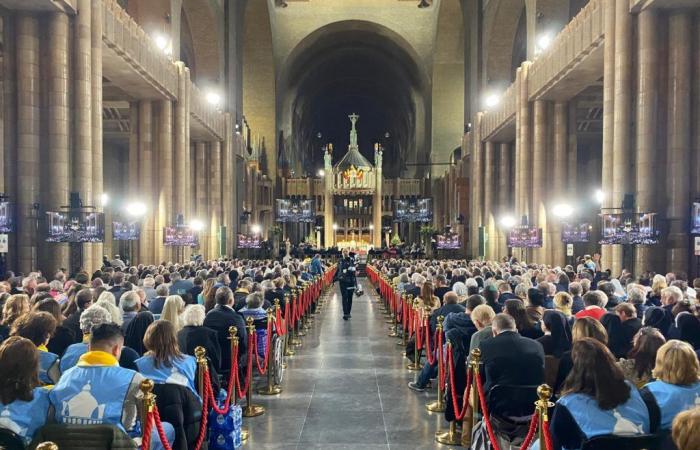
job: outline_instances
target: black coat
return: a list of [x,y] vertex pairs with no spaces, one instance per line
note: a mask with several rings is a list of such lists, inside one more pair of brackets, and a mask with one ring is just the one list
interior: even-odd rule
[[77,310],[63,321],[62,326],[72,331],[74,339],[73,343],[78,343],[82,341],[83,335],[80,325],[79,320],[83,310]]
[[342,289],[344,287],[356,286],[356,264],[353,258],[348,257],[341,259],[338,263],[338,267],[335,277]]
[[[75,343],[76,339],[72,330],[63,325],[59,325],[56,329],[47,346],[47,348],[50,352],[62,357],[67,347]],[[82,332],[79,337],[82,338]]]
[[485,341],[480,344],[483,367],[484,391],[488,392],[494,385],[541,385],[544,381],[544,366],[545,354],[541,344],[531,339],[523,337],[514,331],[505,331],[494,337]]
[[197,440],[202,413],[202,405],[199,399],[193,394],[189,388],[173,384],[156,384],[153,391],[156,395],[156,401],[162,422],[169,422],[173,427],[175,431],[175,439],[171,446],[173,450],[186,450],[194,447]]
[[201,326],[186,326],[178,332],[177,338],[180,351],[189,355],[195,356],[194,349],[199,346],[205,347],[206,355],[210,360],[215,370],[220,372],[221,364],[221,349],[219,344],[217,332],[207,327]]
[[229,374],[231,365],[231,346],[229,338],[229,327],[233,326],[237,327],[237,335],[239,338],[238,355],[239,367],[245,367],[247,362],[248,338],[246,328],[246,324],[243,316],[228,306],[216,305],[206,316],[203,325],[217,332],[218,341],[221,351],[221,374]]

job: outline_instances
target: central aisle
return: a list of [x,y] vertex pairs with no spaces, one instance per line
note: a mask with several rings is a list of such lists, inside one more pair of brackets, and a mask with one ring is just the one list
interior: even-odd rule
[[406,359],[401,356],[401,348],[396,345],[397,339],[387,337],[389,327],[380,311],[374,288],[363,277],[362,284],[366,295],[354,299],[352,318],[348,321],[343,321],[340,295],[337,286],[329,294],[321,314],[316,316],[316,322],[303,339],[303,346],[295,348],[296,355],[287,359],[289,367],[283,382],[283,393],[275,397],[254,396],[254,402],[266,406],[267,412],[262,416],[245,420],[244,424],[250,429],[251,437],[243,448],[288,449],[431,449],[442,447],[434,441],[434,432],[445,423],[440,414],[427,414],[424,404],[435,399],[435,391],[416,393],[407,388],[407,382],[412,380],[415,373],[405,370]]

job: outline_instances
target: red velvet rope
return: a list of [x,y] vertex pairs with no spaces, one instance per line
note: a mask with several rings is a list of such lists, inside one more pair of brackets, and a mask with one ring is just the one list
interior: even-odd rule
[[284,336],[286,333],[286,327],[283,326],[283,323],[281,315],[281,308],[275,308],[275,327],[277,332],[280,336]]
[[160,439],[163,446],[165,450],[172,450],[171,446],[167,439],[167,437],[163,428],[161,420],[158,409],[156,405],[154,405],[153,410],[153,416],[156,428]]
[[529,429],[524,441],[520,449],[521,450],[528,450],[531,446],[533,442],[538,423],[539,418],[539,414],[536,410],[535,413],[532,417]]
[[216,403],[214,399],[208,369],[203,374],[204,378],[204,386],[205,392],[202,398],[203,407],[202,416],[200,423],[200,427],[196,443],[194,449],[199,450],[205,441],[208,421],[209,406],[210,398],[212,399],[212,403]]
[[554,449],[550,432],[548,421],[544,420],[542,424],[542,428],[545,444],[545,449],[548,450],[552,450]]
[[[233,360],[233,370],[235,370],[236,387],[236,391],[239,399],[243,399],[246,395],[248,389],[251,382],[252,375],[253,357],[253,352],[255,349],[256,340],[253,338],[251,343],[248,344],[247,366],[246,381],[243,389],[241,391],[240,381],[238,375],[238,359]],[[249,342],[251,339],[249,333]]]
[[149,411],[146,415],[146,419],[143,425],[142,450],[150,450],[151,439],[151,435],[153,423],[153,413]]
[[439,366],[439,373],[438,380],[440,385],[443,389],[445,388],[446,378],[445,364],[446,362],[444,358],[445,356],[443,353],[443,340],[442,333],[438,333],[437,339],[438,343],[438,358],[444,363]]
[[423,340],[424,338],[423,333],[423,329],[420,318],[420,315],[417,310],[414,314],[414,325],[416,337],[416,350],[423,350]]
[[272,321],[268,320],[267,327],[266,346],[263,361],[263,366],[261,366],[257,352],[257,337],[255,331],[251,336],[255,342],[256,348],[255,357],[256,365],[260,374],[265,375],[267,371],[269,364],[269,351],[271,343],[272,329]]
[[[431,346],[429,320],[426,316],[425,320],[424,325],[426,340],[425,349],[426,347],[426,357],[427,361],[431,366],[435,364],[436,360],[434,350]],[[437,329],[436,332],[437,334]]]
[[476,381],[479,399],[482,411],[483,420],[486,426],[489,437],[493,450],[499,450],[496,438],[490,419],[488,411],[488,406],[486,402],[485,395],[483,389],[481,378],[477,375]]
[[450,346],[448,346],[447,353],[447,359],[449,371],[450,383],[452,391],[451,399],[456,421],[460,421],[463,420],[466,414],[468,406],[469,392],[472,382],[472,371],[471,367],[467,367],[467,383],[463,395],[462,409],[459,408],[455,389],[454,368],[454,364],[452,350]]

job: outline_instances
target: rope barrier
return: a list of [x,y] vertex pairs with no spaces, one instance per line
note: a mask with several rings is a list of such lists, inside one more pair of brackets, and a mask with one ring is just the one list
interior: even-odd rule
[[491,423],[487,404],[483,390],[482,382],[480,377],[476,377],[476,383],[478,392],[479,400],[481,407],[483,415],[483,420],[485,425],[487,429],[488,434],[493,450],[500,450],[498,446],[498,442],[496,437]]
[[212,390],[211,383],[208,370],[202,375],[205,377],[205,394],[202,399],[203,407],[199,431],[194,450],[200,450],[206,438],[208,421],[209,405],[210,399],[213,404],[216,403]]
[[520,450],[528,450],[531,446],[534,440],[534,437],[538,427],[539,419],[539,414],[536,410],[532,417],[528,431],[528,432],[521,446]]
[[245,398],[249,386],[251,382],[252,374],[252,367],[253,363],[252,359],[253,355],[252,351],[254,350],[255,345],[255,341],[253,338],[253,343],[248,345],[247,366],[247,370],[246,377],[245,388],[241,390],[240,381],[238,375],[238,359],[232,360],[233,370],[235,371],[236,389],[237,397],[239,400]]
[[448,344],[447,351],[447,358],[449,371],[452,403],[455,416],[455,421],[462,421],[466,415],[467,410],[468,408],[469,392],[472,382],[472,372],[471,368],[467,368],[467,382],[463,396],[462,408],[460,409],[458,405],[458,401],[455,389],[454,368],[454,363],[451,345]]
[[155,404],[152,412],[155,425],[158,435],[163,446],[165,450],[172,450],[171,446],[167,439],[167,437],[163,428],[160,416],[158,409]]
[[142,443],[141,448],[144,450],[150,450],[151,444],[151,436],[153,424],[153,419],[151,410],[145,414],[146,416],[145,422],[143,425],[142,439]]
[[554,450],[554,447],[552,441],[550,430],[548,425],[548,421],[544,421],[541,427],[542,431],[542,434],[544,438],[545,448],[547,450]]
[[266,347],[264,351],[264,355],[263,360],[264,365],[262,368],[261,366],[257,352],[257,337],[255,333],[252,335],[254,339],[256,347],[255,358],[256,365],[260,374],[265,375],[267,371],[269,364],[269,350],[271,345],[272,327],[272,321],[268,320],[267,326],[266,339]]

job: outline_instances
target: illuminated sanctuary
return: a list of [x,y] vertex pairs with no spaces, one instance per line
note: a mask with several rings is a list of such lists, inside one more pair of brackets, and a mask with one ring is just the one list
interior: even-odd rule
[[315,232],[309,229],[307,235],[311,236],[317,246],[327,248],[334,247],[365,252],[371,248],[389,247],[390,234],[416,236],[414,223],[406,224],[405,233],[401,233],[399,223],[393,223],[395,200],[422,197],[425,193],[424,182],[420,179],[404,178],[388,179],[384,177],[382,172],[384,148],[378,143],[374,143],[374,165],[361,153],[358,143],[358,131],[356,126],[360,116],[354,113],[348,116],[351,122],[351,128],[347,152],[334,164],[334,144],[328,144],[322,147],[324,165],[317,178],[282,178],[282,196],[294,202],[313,200],[317,207]]

